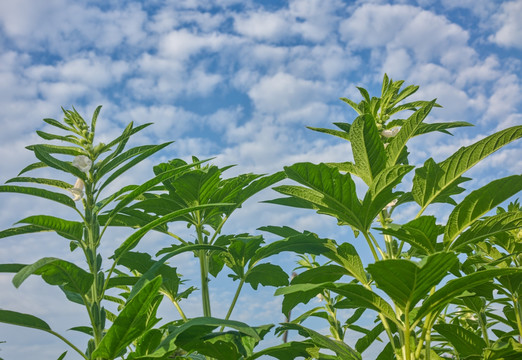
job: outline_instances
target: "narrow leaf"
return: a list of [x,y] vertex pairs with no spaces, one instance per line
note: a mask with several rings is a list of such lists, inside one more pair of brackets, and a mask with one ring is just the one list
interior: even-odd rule
[[57,202],[72,208],[76,208],[75,202],[68,196],[64,194],[58,193],[43,189],[39,188],[27,187],[8,185],[0,185],[0,192],[5,192],[18,193],[30,195],[47,199]]
[[60,235],[68,239],[73,240],[81,241],[83,234],[83,224],[79,222],[75,222],[61,219],[56,217],[45,215],[38,215],[34,216],[31,216],[21,220],[17,223],[23,223],[28,224],[35,225],[42,228],[55,231]]

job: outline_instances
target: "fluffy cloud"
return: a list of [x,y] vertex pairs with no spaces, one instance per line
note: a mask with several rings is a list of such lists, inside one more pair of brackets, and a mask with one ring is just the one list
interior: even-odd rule
[[522,17],[522,1],[518,0],[516,1],[506,2],[502,3],[501,9],[493,18],[498,28],[497,32],[489,37],[489,40],[501,46],[508,47],[513,47],[522,49],[522,24],[520,20]]

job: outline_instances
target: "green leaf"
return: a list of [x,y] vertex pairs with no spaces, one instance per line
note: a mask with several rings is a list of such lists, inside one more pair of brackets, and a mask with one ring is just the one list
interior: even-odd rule
[[481,160],[505,145],[521,137],[522,135],[522,126],[516,126],[498,132],[487,137],[469,146],[460,148],[457,152],[436,166],[434,162],[425,164],[423,168],[417,169],[413,182],[412,192],[417,203],[424,209],[437,198],[463,181],[462,175]]
[[36,146],[37,146],[44,150],[50,154],[60,154],[76,156],[81,155],[89,156],[82,148],[69,146],[54,145],[46,144],[37,144],[35,145],[31,145],[26,147],[26,149],[33,151]]
[[457,250],[463,247],[494,235],[498,233],[522,228],[522,212],[518,211],[519,212],[508,212],[488,217],[482,221],[475,221],[468,230],[464,231],[461,235],[452,242],[448,244],[449,249]]
[[54,119],[48,118],[43,119],[43,121],[50,125],[54,126],[63,130],[70,131],[74,130],[73,128],[69,127]]
[[222,206],[228,204],[209,204],[207,205],[203,205],[177,210],[166,215],[151,222],[138,230],[130,236],[115,250],[114,254],[111,258],[119,259],[122,255],[128,251],[132,250],[138,243],[145,234],[152,229],[157,227],[172,220],[173,219],[185,214],[202,209],[215,206]]
[[423,123],[418,127],[416,132],[415,132],[414,136],[416,136],[436,131],[444,133],[449,135],[453,135],[446,129],[450,129],[460,127],[475,126],[472,124],[467,122],[461,121],[456,121],[454,122],[432,123]]
[[300,254],[320,254],[328,251],[325,247],[326,240],[319,238],[313,233],[306,232],[304,233],[300,233],[278,241],[273,242],[259,249],[252,258],[251,263],[255,263],[265,258],[284,252],[294,252]]
[[[73,240],[82,241],[83,230],[84,226],[83,223],[70,221],[61,219],[56,217],[45,215],[37,215],[35,216],[31,216],[21,220],[17,223],[22,223],[34,225],[44,229],[55,231],[60,235],[68,239]],[[34,232],[32,231],[26,231],[29,232]]]
[[72,135],[68,135],[64,136],[52,134],[37,130],[36,133],[42,138],[46,140],[58,140],[72,143],[76,145],[80,145],[80,142],[78,138]]
[[253,360],[258,358],[264,355],[270,356],[280,360],[293,360],[299,357],[308,358],[311,356],[318,354],[319,348],[313,342],[309,340],[297,342],[289,342],[278,345],[264,349],[258,352],[247,358],[247,360]]
[[365,183],[370,185],[375,176],[384,169],[386,162],[386,155],[385,150],[376,126],[374,117],[368,114],[365,114],[355,119],[350,129],[350,137],[355,165],[358,174]]
[[309,163],[299,163],[284,168],[289,178],[307,187],[284,185],[273,188],[279,192],[303,200],[319,213],[326,214],[337,218],[341,223],[350,225],[362,231],[366,230],[363,223],[359,217],[362,211],[361,205],[356,193],[355,184],[349,174],[341,174],[338,169],[322,164],[317,165]]
[[36,157],[41,161],[47,165],[51,167],[71,174],[84,180],[86,180],[86,174],[81,171],[70,163],[59,160],[50,155],[46,148],[42,145],[35,145],[33,148]]
[[[334,241],[330,241],[325,246],[330,250],[322,255],[342,266],[347,273],[363,284],[367,284],[368,280],[362,261],[357,252],[354,246],[349,243],[342,243],[341,245],[337,245]],[[322,268],[326,266],[321,266]]]
[[362,359],[360,354],[356,351],[343,342],[341,341],[334,340],[315,331],[298,324],[286,323],[281,326],[277,331],[281,332],[287,330],[297,330],[301,336],[308,337],[319,347],[324,349],[328,349],[335,352],[338,357],[344,360],[358,360]]
[[32,315],[18,312],[0,309],[0,322],[20,326],[42,330],[47,332],[51,330],[50,326],[44,321],[39,318]]
[[456,279],[450,280],[442,287],[436,291],[425,300],[415,316],[414,324],[418,323],[427,315],[431,313],[438,313],[451,301],[457,296],[468,290],[471,290],[476,287],[485,283],[489,282],[496,277],[518,273],[522,273],[522,269],[514,268],[498,268],[479,271]]
[[189,320],[178,327],[173,329],[170,333],[161,343],[155,351],[147,356],[151,358],[162,358],[180,347],[189,346],[196,339],[206,338],[214,329],[221,326],[234,329],[245,335],[252,337],[254,340],[259,341],[260,337],[256,330],[250,327],[246,324],[238,321],[220,319],[209,317],[197,317]]
[[379,288],[383,290],[394,302],[398,306],[404,311],[411,311],[416,305],[421,300],[427,295],[431,288],[439,284],[458,260],[455,254],[451,253],[439,253],[425,257],[420,265],[409,260],[399,259],[390,259],[379,261],[369,265],[367,269]]
[[321,128],[311,127],[307,126],[308,129],[319,132],[335,136],[350,141],[349,132],[332,129]]
[[10,228],[2,231],[0,231],[0,238],[2,238],[19,235],[31,233],[41,232],[48,231],[53,231],[50,229],[44,228],[40,226],[32,225],[25,225],[27,226],[22,226],[14,228]]
[[149,324],[149,315],[150,307],[156,297],[162,282],[161,277],[158,276],[143,287],[125,306],[118,315],[98,346],[92,354],[92,358],[104,358],[113,359],[135,340],[146,331]]
[[263,286],[288,286],[288,274],[282,270],[280,266],[268,263],[264,263],[256,266],[249,270],[246,277],[245,282],[250,284],[254,290],[257,290],[258,285],[260,284]]
[[100,191],[125,172],[133,167],[139,163],[165,147],[171,144],[173,142],[169,142],[154,146],[149,149],[142,152],[124,165],[119,168],[110,175],[99,187],[98,191]]
[[0,192],[5,192],[18,193],[30,195],[47,199],[57,202],[72,208],[76,208],[75,202],[68,196],[66,195],[39,188],[27,187],[7,185],[0,185]]
[[407,243],[419,250],[425,255],[429,255],[436,252],[438,235],[442,234],[445,229],[441,226],[436,224],[436,218],[433,216],[422,216],[396,228],[377,228],[385,234],[394,236],[398,239]]
[[433,326],[434,329],[445,338],[448,342],[452,344],[459,354],[459,356],[464,357],[475,355],[481,355],[486,345],[484,340],[473,332],[457,324],[447,324],[441,323]]
[[522,175],[515,175],[504,178],[495,180],[486,185],[481,188],[474,191],[467,196],[457,205],[449,216],[444,235],[444,243],[449,244],[465,229],[486,213],[504,201],[522,190]]
[[45,257],[30,265],[28,265],[22,269],[14,276],[12,281],[15,287],[19,287],[30,275],[41,275],[43,280],[52,285],[58,285],[67,291],[72,291],[82,295],[87,294],[93,282],[93,275],[89,273],[72,263],[60,259],[49,257]]
[[413,113],[403,124],[400,130],[395,137],[394,136],[385,150],[387,155],[387,159],[386,163],[387,167],[396,165],[402,152],[405,147],[408,140],[413,137],[419,126],[429,113],[435,104],[435,100],[434,100]]
[[24,173],[35,169],[43,168],[48,166],[46,163],[42,162],[36,162],[38,163],[34,163],[27,166],[19,172],[18,176],[19,176]]
[[97,106],[93,114],[91,121],[91,125],[90,132],[95,133],[97,119],[102,107],[102,105],[98,105],[100,106]]
[[127,160],[132,158],[149,150],[155,146],[153,145],[145,145],[143,146],[135,147],[113,158],[111,161],[101,164],[97,168],[95,175],[96,179],[100,179],[106,174]]
[[48,185],[56,187],[63,189],[68,189],[72,187],[69,183],[63,181],[52,179],[41,178],[27,177],[16,177],[6,181],[6,183],[19,182],[29,182],[41,184]]
[[0,264],[0,273],[16,273],[18,272],[28,264],[21,264],[13,263],[11,264]]
[[373,344],[378,337],[384,330],[384,325],[380,322],[364,336],[359,339],[356,343],[355,348],[357,351],[361,353],[365,351],[369,346]]
[[403,165],[395,165],[395,166],[387,168],[380,172],[374,179],[363,200],[361,213],[358,218],[363,219],[363,231],[368,231],[375,219],[390,202],[397,198],[400,193],[393,193],[393,188],[398,185],[404,176],[413,169],[413,166]]

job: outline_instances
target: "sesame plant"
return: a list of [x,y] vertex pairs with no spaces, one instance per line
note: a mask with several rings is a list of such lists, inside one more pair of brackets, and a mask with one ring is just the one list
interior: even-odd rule
[[[286,277],[269,280],[262,279],[263,271],[271,270],[282,276],[282,270],[274,265],[251,266],[243,274],[242,261],[248,261],[263,241],[259,237],[252,240],[247,236],[231,236],[224,239],[217,238],[221,228],[234,209],[249,197],[285,176],[281,173],[268,177],[249,174],[225,180],[219,178],[223,170],[214,166],[200,167],[205,161],[184,162],[174,161],[156,167],[156,176],[140,185],[130,185],[111,191],[109,185],[123,174],[170,144],[142,145],[126,149],[128,139],[151,124],[136,126],[130,123],[120,136],[106,144],[95,144],[96,121],[100,110],[98,106],[89,125],[76,110],[64,110],[64,120],[44,119],[46,123],[58,129],[60,134],[36,131],[43,140],[60,141],[59,145],[45,143],[28,146],[39,161],[24,168],[19,175],[0,187],[0,191],[43,198],[65,207],[77,220],[66,220],[50,214],[38,214],[19,220],[17,226],[0,232],[0,238],[24,234],[51,232],[69,244],[71,252],[80,251],[84,256],[84,266],[59,258],[47,257],[30,264],[1,264],[0,272],[14,273],[13,284],[18,288],[31,275],[39,276],[50,285],[59,286],[66,299],[83,307],[89,318],[90,324],[77,324],[72,329],[90,336],[87,346],[83,349],[52,329],[45,321],[32,315],[0,308],[0,322],[41,330],[59,338],[84,359],[142,358],[152,352],[159,359],[188,353],[175,343],[189,330],[198,328],[203,336],[219,326],[236,330],[224,334],[219,341],[234,347],[233,342],[239,338],[246,344],[235,347],[252,349],[266,329],[256,330],[241,322],[224,320],[210,318],[208,280],[210,253],[235,249],[247,253],[224,262],[240,272],[241,285],[246,281],[255,287],[259,284],[284,285],[289,283]],[[195,288],[179,291],[181,281],[175,268],[168,265],[166,260],[182,252],[194,252],[199,255],[202,265],[202,291],[204,318],[188,320],[178,303]],[[178,238],[183,246],[167,249],[162,259],[154,260],[151,255],[132,251],[150,230]],[[114,226],[130,228],[132,232],[108,259],[100,251],[100,246]],[[167,223],[176,220],[189,220],[196,230],[197,242],[190,244],[170,232]],[[179,309],[182,319],[159,327],[156,312],[163,298],[167,298]],[[27,173],[44,170],[57,176],[51,177],[28,177]],[[154,192],[165,193],[165,203],[151,204]],[[215,230],[212,241],[207,240],[207,224]],[[256,254],[258,261],[271,254]],[[174,183],[176,187],[175,195],[171,190]],[[67,351],[58,358],[65,358]],[[247,243],[248,249],[240,248]],[[213,349],[205,352],[216,353]],[[212,348],[212,340],[207,347]]]
[[[520,343],[522,311],[519,298],[522,273],[519,248],[522,214],[518,202],[490,217],[486,214],[522,190],[522,175],[514,175],[495,180],[467,194],[461,185],[469,180],[464,174],[488,155],[522,136],[522,126],[515,126],[495,133],[459,150],[439,163],[428,157],[422,166],[410,165],[407,146],[409,139],[436,131],[449,134],[449,129],[471,125],[464,122],[434,123],[424,122],[431,110],[439,105],[434,101],[406,101],[419,87],[409,86],[402,89],[403,81],[393,81],[385,75],[380,97],[371,97],[365,89],[359,88],[363,98],[359,103],[343,98],[359,115],[350,123],[334,123],[338,129],[310,128],[349,141],[354,160],[341,163],[299,163],[285,167],[285,174],[297,184],[276,186],[275,190],[286,196],[269,202],[286,206],[315,210],[320,214],[334,217],[340,226],[352,227],[355,239],[336,240],[316,238],[324,244],[323,257],[303,256],[299,262],[301,271],[288,286],[280,288],[275,293],[283,296],[283,314],[293,311],[294,320],[278,328],[277,332],[297,331],[306,340],[287,343],[261,351],[255,356],[270,355],[279,359],[291,359],[297,356],[313,359],[360,359],[372,344],[381,343],[382,352],[377,359],[437,359],[449,357],[456,359],[519,359],[522,355]],[[400,223],[393,222],[392,215],[413,204],[417,207],[417,213],[411,220]],[[312,318],[325,319],[331,334],[325,335],[304,325]],[[322,299],[322,305],[301,314],[295,314],[295,307],[316,297]],[[449,214],[445,222],[425,212],[438,203],[444,204]],[[299,232],[289,228],[267,227],[263,229],[283,237]],[[356,250],[367,245],[373,257],[366,266]],[[369,327],[360,321],[363,314],[376,316],[374,324]],[[358,198],[354,176],[362,180],[364,197]],[[414,173],[411,181],[405,181],[407,173]],[[405,111],[411,112],[406,119],[399,117]],[[350,316],[343,315],[342,309],[350,309]],[[460,321],[465,314],[466,327]],[[454,197],[463,193],[457,203]]]

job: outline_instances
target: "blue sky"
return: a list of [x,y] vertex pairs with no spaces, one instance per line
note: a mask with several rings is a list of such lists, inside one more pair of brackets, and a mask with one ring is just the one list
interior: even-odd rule
[[[430,135],[411,147],[413,163],[420,164],[431,155],[437,162],[491,132],[522,123],[522,1],[481,0],[355,1],[327,0],[261,1],[218,0],[134,1],[2,0],[0,8],[0,182],[9,179],[32,160],[32,154],[23,147],[39,141],[33,131],[46,128],[41,118],[60,118],[60,107],[75,107],[88,118],[97,105],[103,105],[98,128],[99,141],[115,137],[129,121],[156,123],[135,140],[139,143],[177,141],[153,160],[117,183],[138,183],[151,175],[152,164],[177,157],[215,157],[218,165],[238,164],[229,174],[248,172],[271,173],[297,161],[347,161],[350,157],[348,144],[307,130],[306,126],[329,127],[332,122],[353,120],[355,113],[337,98],[344,97],[361,100],[355,87],[362,86],[378,95],[383,74],[420,86],[416,99],[437,99],[444,108],[434,110],[428,121],[469,121],[476,127],[453,131],[456,136]],[[60,331],[76,325],[76,306],[66,304],[59,292],[54,292],[34,278],[15,291],[8,276],[0,275],[0,307],[39,315]],[[227,230],[234,232],[255,231],[259,226],[284,224],[338,238],[351,240],[349,231],[336,229],[334,222],[307,212],[297,212],[251,201],[235,217]],[[58,357],[64,347],[52,338],[35,331],[0,325],[1,357],[21,359]],[[43,256],[61,256],[78,261],[59,240],[46,237],[2,239],[0,262],[32,262]],[[522,166],[520,141],[495,154],[469,173],[475,179],[467,188],[487,183],[492,179],[520,172]],[[278,310],[281,299],[273,298],[270,287],[257,294],[247,292],[235,318],[257,324],[282,321]],[[0,210],[0,228],[7,228],[22,217],[44,211],[46,204],[3,194]],[[176,261],[182,273],[196,280],[197,269],[191,270],[192,260],[189,256]],[[214,298],[227,302],[234,288],[215,288]],[[166,245],[160,238],[151,237],[144,250]],[[267,190],[255,200],[274,198],[275,194]],[[280,258],[284,266],[290,270],[294,259]],[[187,305],[191,314],[198,315],[199,305]],[[405,208],[396,221],[407,218],[410,209]],[[117,243],[125,234],[114,234]]]

